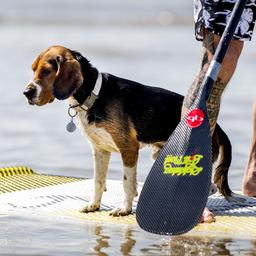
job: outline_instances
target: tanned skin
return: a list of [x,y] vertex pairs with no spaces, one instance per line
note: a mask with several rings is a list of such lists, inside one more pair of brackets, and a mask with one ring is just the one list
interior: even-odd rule
[[[243,42],[236,40],[232,40],[225,57],[219,74],[217,80],[214,85],[207,101],[207,108],[211,134],[212,135],[215,128],[217,119],[219,112],[220,106],[221,96],[225,88],[232,76],[236,68],[237,62],[243,47]],[[183,103],[182,116],[184,116],[193,103],[195,98],[202,83],[208,68],[218,44],[220,37],[206,30],[203,43],[203,51],[201,63],[199,72],[192,84],[185,98]]]
[[250,150],[248,161],[245,172],[243,180],[243,184],[242,189],[243,193],[248,196],[256,196],[256,101],[254,102],[253,111],[253,132],[252,141],[251,145]]
[[[221,97],[222,94],[233,74],[236,68],[237,63],[243,47],[243,42],[236,40],[232,40],[228,49],[225,57],[223,61],[222,66],[217,79],[213,87],[207,100],[207,109],[210,127],[211,136],[213,133],[215,128],[220,107]],[[182,112],[182,116],[185,116],[188,110],[192,105],[197,95],[211,61],[212,60],[219,41],[220,41],[220,37],[212,33],[205,29],[204,34],[203,46],[203,50],[200,67],[198,74],[190,87],[186,96],[183,103]],[[202,218],[203,222],[214,222],[214,215],[206,208],[204,211]]]

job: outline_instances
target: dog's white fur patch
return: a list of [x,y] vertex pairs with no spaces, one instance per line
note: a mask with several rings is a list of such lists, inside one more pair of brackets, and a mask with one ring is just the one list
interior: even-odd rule
[[36,95],[35,100],[37,101],[42,90],[41,84],[40,86],[38,83],[37,83],[32,79],[31,79],[28,84],[32,84],[36,89]]
[[[110,152],[119,152],[119,150],[112,137],[106,130],[102,128],[96,127],[95,123],[90,124],[88,123],[87,112],[78,107],[74,110],[78,112],[78,126],[83,133],[91,143],[94,148],[96,148]],[[69,100],[70,104],[76,106],[78,103],[72,96]]]
[[100,208],[100,205],[102,197],[104,190],[106,190],[106,178],[110,156],[110,152],[102,151],[100,151],[96,149],[93,150],[94,166],[94,190],[93,195],[90,202],[84,207],[79,211],[84,212],[89,212],[94,211]]
[[111,134],[108,133],[105,129],[96,127],[97,126],[93,123],[94,124],[89,124],[88,122],[87,115],[85,111],[82,111],[78,112],[78,125],[88,139],[94,147],[111,152],[119,152],[119,150],[112,138]]
[[128,167],[124,166],[124,174],[123,183],[124,191],[126,195],[125,204],[127,203],[127,206],[131,208],[132,204],[133,198],[137,196],[137,180],[136,178],[137,174],[136,172],[137,166],[132,167]]
[[123,175],[124,175],[123,180],[124,197],[123,206],[122,204],[121,208],[115,208],[111,211],[111,215],[115,216],[119,216],[128,215],[132,210],[132,205],[134,197],[136,197],[138,193],[137,192],[137,187],[136,172],[137,166],[135,165],[134,167],[130,167],[124,166]]

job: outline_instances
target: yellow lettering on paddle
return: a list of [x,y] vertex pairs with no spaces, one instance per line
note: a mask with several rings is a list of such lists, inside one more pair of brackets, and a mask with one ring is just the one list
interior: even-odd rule
[[179,156],[167,155],[164,162],[164,174],[169,174],[173,176],[175,175],[179,176],[183,176],[187,175],[192,176],[196,176],[201,172],[203,168],[196,165],[200,162],[199,161],[203,158],[203,155],[195,154],[197,155],[187,156]]

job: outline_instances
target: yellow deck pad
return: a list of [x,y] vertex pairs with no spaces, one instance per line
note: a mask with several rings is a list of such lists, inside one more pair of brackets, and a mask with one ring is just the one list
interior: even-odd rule
[[[31,214],[41,216],[78,219],[84,221],[91,221],[107,223],[136,225],[135,214],[122,217],[113,217],[109,215],[110,210],[117,206],[121,206],[122,200],[123,190],[121,181],[107,180],[107,190],[103,196],[101,210],[96,212],[84,214],[78,211],[89,201],[93,191],[93,180],[59,176],[44,175],[33,172],[30,168],[22,167],[0,168],[0,216],[3,214]],[[232,201],[228,201],[219,195],[214,195],[209,197],[207,205],[216,214],[216,222],[209,224],[199,224],[188,234],[192,235],[201,235],[217,237],[225,237],[256,238],[256,199],[252,198],[244,197],[242,202]],[[143,185],[139,184],[139,193]],[[134,205],[134,212],[136,208],[136,199]]]
[[62,176],[42,175],[36,173],[31,169],[27,167],[23,166],[16,166],[18,167],[14,167],[0,168],[0,194],[9,192],[20,191],[35,188],[47,187],[48,186],[74,182],[82,179]]

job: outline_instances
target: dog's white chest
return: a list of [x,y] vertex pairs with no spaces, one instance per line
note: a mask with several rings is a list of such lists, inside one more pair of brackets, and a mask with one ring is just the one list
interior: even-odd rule
[[87,116],[85,112],[82,111],[78,113],[78,125],[82,131],[88,139],[92,144],[92,145],[97,147],[97,148],[105,150],[111,152],[116,151],[114,152],[119,152],[119,150],[114,141],[112,137],[105,129],[96,127],[94,123],[92,124],[88,124],[88,121]]

